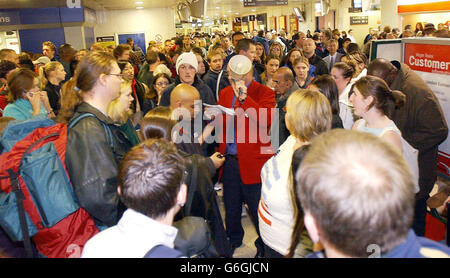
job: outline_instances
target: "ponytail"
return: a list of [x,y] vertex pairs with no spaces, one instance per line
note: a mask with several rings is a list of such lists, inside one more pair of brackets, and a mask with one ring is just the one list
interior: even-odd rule
[[56,61],[54,61],[46,64],[46,65],[39,68],[39,76],[41,85],[40,88],[43,91],[49,82],[49,76],[51,72],[56,71],[58,66],[59,66],[63,67],[61,63]]
[[61,108],[58,114],[57,119],[58,122],[67,123],[72,117],[75,111],[75,109],[83,100],[80,94],[80,92],[76,87],[76,78],[74,77],[63,84],[60,91],[61,95],[60,101],[61,105]]

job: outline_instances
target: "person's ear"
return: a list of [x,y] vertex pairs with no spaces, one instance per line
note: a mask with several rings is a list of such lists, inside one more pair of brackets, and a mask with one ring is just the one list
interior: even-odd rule
[[317,226],[317,224],[313,216],[309,213],[305,213],[304,219],[304,223],[309,235],[310,235],[311,240],[315,243],[318,243],[320,240],[320,235],[319,230]]
[[107,82],[107,77],[109,76],[105,75],[107,74],[101,73],[98,79],[98,84],[102,86],[106,86]]

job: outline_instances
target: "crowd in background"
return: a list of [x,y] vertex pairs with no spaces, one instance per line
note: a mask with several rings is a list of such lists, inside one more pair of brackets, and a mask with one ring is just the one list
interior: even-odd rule
[[[232,250],[241,247],[244,234],[241,223],[242,207],[244,202],[259,236],[256,241],[257,257],[305,257],[319,250],[319,241],[328,254],[363,256],[360,249],[347,238],[340,243],[333,239],[334,232],[343,239],[346,235],[355,236],[345,221],[339,222],[341,231],[321,225],[326,213],[316,213],[305,181],[298,200],[296,194],[297,181],[307,178],[296,172],[305,155],[320,151],[308,147],[315,138],[331,129],[351,129],[374,134],[388,144],[379,147],[378,151],[392,148],[402,153],[402,140],[406,139],[419,153],[420,188],[406,190],[394,201],[409,202],[405,207],[405,217],[396,216],[403,226],[381,250],[388,255],[408,237],[413,237],[411,227],[418,236],[424,235],[427,198],[436,180],[437,147],[448,135],[448,127],[438,101],[426,84],[405,65],[380,59],[369,62],[370,43],[375,40],[429,36],[449,38],[448,26],[417,23],[415,30],[409,24],[402,32],[396,28],[370,29],[362,45],[358,45],[352,31],[326,30],[312,33],[263,31],[179,35],[161,42],[150,41],[145,52],[130,37],[125,44],[105,47],[102,43],[95,43],[88,49],[75,50],[69,43],[58,47],[49,41],[42,43],[42,53],[23,52],[19,54],[7,49],[0,50],[0,123],[2,128],[15,119],[24,120],[39,116],[55,119],[59,122],[70,123],[86,112],[96,117],[84,119],[72,128],[68,138],[66,164],[79,204],[91,215],[101,232],[87,244],[83,256],[143,256],[156,241],[146,242],[142,232],[130,231],[136,237],[129,246],[121,242],[129,239],[119,225],[147,223],[144,232],[160,231],[161,242],[173,248],[174,231],[168,227],[184,208],[187,188],[180,185],[183,166],[176,162],[184,159],[203,166],[199,176],[205,177],[205,186],[224,191],[226,237],[215,239],[229,242]],[[270,135],[270,142],[250,142],[204,143],[213,133],[210,122],[203,119],[201,133],[183,128],[181,134],[190,138],[190,142],[176,143],[170,134],[174,124],[196,119],[202,110],[194,104],[199,99],[203,104],[220,105],[229,108],[277,108],[277,118],[270,114],[264,123],[245,114],[244,121],[256,120],[257,126]],[[133,186],[150,186],[160,181],[151,173],[160,173],[162,165],[169,172],[160,185],[162,191],[167,187],[169,202],[155,208],[155,212],[146,208]],[[137,162],[151,160],[151,154],[158,155],[160,166],[151,163],[146,170]],[[173,117],[172,112],[178,108],[185,108],[191,117]],[[204,204],[197,214],[209,219],[211,213]],[[112,132],[112,149],[105,135],[105,124]],[[388,222],[384,226],[371,234],[389,234]],[[198,197],[207,203],[210,198],[199,192]],[[335,134],[349,144],[353,145],[345,135]],[[354,137],[371,144],[373,138]],[[261,153],[259,147],[272,149],[271,153]],[[149,192],[146,201],[159,199]],[[332,144],[327,147],[339,153],[338,148]],[[325,233],[320,242],[318,229]],[[376,206],[370,206],[371,212],[376,213]],[[158,223],[149,222],[142,214]]]

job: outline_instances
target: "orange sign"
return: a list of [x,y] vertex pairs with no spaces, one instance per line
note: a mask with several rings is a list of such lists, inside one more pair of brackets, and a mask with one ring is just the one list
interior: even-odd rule
[[405,46],[405,50],[404,61],[412,70],[433,73],[450,75],[450,45],[433,45],[421,44],[407,43]]
[[417,13],[442,11],[446,11],[450,10],[450,1],[442,1],[444,0],[436,1],[426,1],[422,0],[416,1],[404,0],[398,2],[398,13]]

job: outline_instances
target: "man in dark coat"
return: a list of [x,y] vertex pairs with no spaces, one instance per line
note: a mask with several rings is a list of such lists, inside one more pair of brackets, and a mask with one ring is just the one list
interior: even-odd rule
[[438,152],[438,146],[448,137],[448,127],[441,107],[438,100],[434,94],[424,81],[413,71],[408,66],[397,61],[390,61],[383,59],[376,59],[368,66],[368,75],[376,76],[385,80],[392,90],[398,90],[403,92],[406,96],[406,104],[400,109],[396,110],[392,116],[392,119],[400,130],[403,138],[419,151],[418,161],[419,165],[419,180],[420,190],[416,195],[416,203],[413,227],[417,235],[424,236],[425,230],[425,220],[427,208],[426,202],[437,178],[436,172]]

